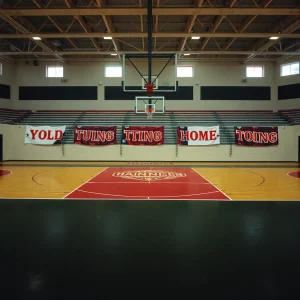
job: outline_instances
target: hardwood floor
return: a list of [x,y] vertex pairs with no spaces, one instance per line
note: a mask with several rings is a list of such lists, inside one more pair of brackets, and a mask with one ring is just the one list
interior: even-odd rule
[[1,198],[30,198],[53,199],[61,200],[68,194],[85,183],[98,174],[106,167],[132,168],[146,169],[153,168],[160,168],[187,167],[191,168],[215,187],[228,196],[232,200],[300,200],[300,179],[289,175],[287,173],[300,171],[300,165],[296,163],[218,163],[211,162],[201,163],[167,163],[153,162],[148,165],[129,162],[31,162],[23,162],[16,161],[12,162],[5,162],[0,165],[0,170],[7,170],[12,173],[0,176],[0,192]]

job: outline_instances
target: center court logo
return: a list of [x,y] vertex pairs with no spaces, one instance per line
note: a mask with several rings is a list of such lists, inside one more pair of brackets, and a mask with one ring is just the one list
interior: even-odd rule
[[186,173],[181,173],[165,171],[157,170],[138,170],[136,171],[116,172],[112,174],[113,177],[117,177],[126,179],[130,179],[144,181],[150,181],[165,180],[186,177]]

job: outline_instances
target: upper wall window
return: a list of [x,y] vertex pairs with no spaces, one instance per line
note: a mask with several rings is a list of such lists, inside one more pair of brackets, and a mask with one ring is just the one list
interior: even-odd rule
[[264,67],[262,66],[247,66],[246,71],[246,76],[251,78],[252,77],[264,77]]
[[177,77],[193,77],[193,66],[180,66],[178,67],[177,68]]
[[0,75],[4,74],[2,73],[3,71],[2,67],[3,69],[2,64],[1,62],[0,65]]
[[46,77],[63,77],[63,66],[47,66],[46,69]]
[[105,77],[122,77],[122,67],[120,66],[106,66],[105,69]]
[[299,62],[294,62],[296,63],[292,63],[281,65],[280,70],[280,75],[283,76],[288,76],[292,75],[299,74]]

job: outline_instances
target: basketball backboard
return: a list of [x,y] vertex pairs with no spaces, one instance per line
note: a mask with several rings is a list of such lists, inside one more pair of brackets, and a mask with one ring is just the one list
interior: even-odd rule
[[155,109],[154,114],[164,114],[165,112],[165,107],[164,100],[165,100],[163,96],[136,96],[135,98],[136,102],[135,109],[135,113],[140,114],[145,114],[146,116],[146,109],[149,105],[150,102],[152,106]]
[[[153,94],[157,93],[176,92],[178,87],[177,76],[177,64],[178,58],[177,54],[151,54],[151,59],[152,63],[150,68],[146,60],[149,56],[146,53],[145,55],[141,54],[123,54],[122,59],[122,73],[123,81],[122,83],[124,92],[142,93],[145,95],[146,87],[145,89],[145,84],[150,83],[154,83],[154,89]],[[149,71],[151,67],[151,82],[149,82]]]

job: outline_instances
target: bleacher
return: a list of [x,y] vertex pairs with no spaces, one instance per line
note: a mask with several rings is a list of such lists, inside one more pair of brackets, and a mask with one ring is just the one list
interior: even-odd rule
[[221,144],[230,144],[234,143],[234,126],[286,126],[291,124],[281,115],[270,111],[179,111],[169,111],[164,114],[154,114],[153,119],[148,120],[145,114],[136,114],[132,111],[36,111],[27,116],[23,120],[18,120],[18,124],[37,126],[45,125],[54,126],[62,126],[66,124],[67,128],[63,142],[66,144],[73,144],[74,128],[75,125],[88,126],[117,126],[117,140],[120,144],[121,136],[121,131],[122,125],[135,126],[165,126],[165,144],[176,144],[176,126],[220,126]]
[[218,116],[222,125],[220,130],[222,135],[222,127],[224,134],[225,132],[230,141],[234,141],[234,126],[240,127],[238,126],[250,127],[255,126],[266,127],[285,126],[289,125],[289,122],[283,118],[278,114],[271,111],[219,111],[215,113],[218,115]]
[[[177,126],[201,126],[206,127],[215,126],[219,125],[218,121],[214,112],[208,111],[174,111],[170,114],[172,114],[174,119],[174,124]],[[220,128],[221,143],[226,144],[226,136],[222,133],[222,129]],[[176,143],[176,139],[175,140],[172,144]]]
[[66,126],[65,137],[63,142],[72,144],[74,137],[73,139],[74,131],[74,124],[78,123],[79,117],[84,113],[80,111],[58,111],[52,110],[54,111],[38,111],[34,112],[30,115],[18,123],[23,125],[40,126]]
[[[122,125],[124,125],[124,121],[129,112],[125,111],[88,111],[83,113],[79,121],[76,125],[85,126],[117,126],[117,141],[121,141],[121,133]],[[69,143],[73,141],[73,132],[72,134],[72,141],[70,137],[65,143]]]
[[278,112],[286,119],[286,120],[295,125],[300,124],[300,109],[296,109],[292,110],[282,110]]
[[5,124],[14,124],[20,121],[24,118],[29,115],[31,111],[27,110],[16,110],[6,109],[0,108],[0,123]]

